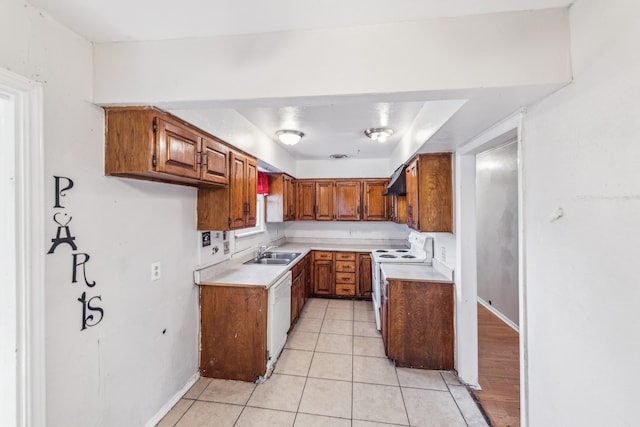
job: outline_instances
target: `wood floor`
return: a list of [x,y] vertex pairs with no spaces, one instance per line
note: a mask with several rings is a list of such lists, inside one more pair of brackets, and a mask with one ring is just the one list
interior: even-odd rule
[[520,395],[519,372],[519,334],[483,306],[478,303],[479,376],[479,381],[482,391],[473,391],[475,395],[494,427],[513,427],[520,426]]

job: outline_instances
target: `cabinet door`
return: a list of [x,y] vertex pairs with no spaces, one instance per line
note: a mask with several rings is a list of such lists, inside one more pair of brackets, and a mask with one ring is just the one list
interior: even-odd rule
[[316,220],[331,220],[335,219],[334,208],[334,185],[333,181],[317,181],[315,184],[315,194],[316,198],[315,209],[316,214],[315,217]]
[[229,207],[231,224],[230,229],[243,228],[245,225],[245,214],[246,210],[245,199],[245,195],[246,187],[245,183],[246,157],[231,152],[230,160],[229,195]]
[[314,293],[317,295],[332,295],[333,293],[334,282],[333,265],[333,260],[314,260]]
[[156,153],[156,171],[163,172],[174,175],[192,178],[200,178],[199,149],[201,142],[201,136],[184,127],[175,125],[160,118],[156,118],[155,122],[157,126]]
[[290,325],[293,325],[297,318],[300,310],[299,300],[301,277],[299,274],[292,280],[291,293],[290,316]]
[[381,283],[381,296],[380,294],[381,301],[381,333],[383,341],[383,345],[385,350],[385,354],[389,357],[389,301],[388,296],[389,294],[388,283]]
[[364,207],[363,220],[368,221],[385,221],[388,219],[387,208],[387,197],[382,195],[386,192],[387,184],[386,180],[373,181],[365,180],[363,183],[363,201]]
[[312,269],[311,254],[308,254],[305,259],[305,270],[304,268],[305,276],[305,302],[313,294],[312,279]]
[[315,220],[315,207],[316,203],[315,190],[315,181],[298,181],[296,185],[297,187],[297,211],[296,215],[298,220]]
[[406,167],[406,187],[407,195],[406,193],[407,209],[407,224],[410,228],[417,229],[419,228],[419,217],[418,192],[418,159],[416,158]]
[[387,197],[389,199],[390,211],[391,209],[389,220],[401,224],[407,224],[407,200],[406,196],[399,196],[395,195]]
[[336,202],[335,207],[335,220],[355,221],[359,221],[361,217],[361,181],[336,181],[335,186],[335,198]]
[[210,138],[202,138],[202,162],[200,179],[207,182],[224,184],[228,184],[229,179],[228,174],[228,164],[229,166],[228,155],[229,151],[227,147],[220,142]]
[[419,218],[417,230],[429,232],[451,232],[453,228],[452,174],[451,153],[421,154],[417,171],[419,180],[418,187],[418,202],[420,206],[420,211],[414,214],[414,218]]
[[257,163],[255,159],[251,158],[247,158],[246,163],[245,180],[244,207],[245,227],[252,227],[256,225],[257,221],[257,176]]
[[359,284],[358,288],[359,296],[367,298],[372,298],[372,263],[370,254],[366,253],[359,253],[358,256],[358,280]]
[[284,221],[289,221],[295,219],[294,212],[294,181],[292,177],[285,175],[283,178],[283,183],[284,187],[283,192],[283,217]]

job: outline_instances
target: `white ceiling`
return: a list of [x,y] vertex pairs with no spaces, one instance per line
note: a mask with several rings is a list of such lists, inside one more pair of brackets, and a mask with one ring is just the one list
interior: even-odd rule
[[146,40],[158,40],[240,34],[355,26],[419,20],[431,18],[473,15],[509,11],[516,11],[563,7],[568,6],[574,0],[268,0],[44,0],[28,0],[31,4],[46,11],[58,20],[90,41],[99,42]]
[[[567,7],[574,0],[283,0],[28,0],[31,4],[44,10],[56,19],[88,40],[95,42],[161,40],[338,27],[421,20],[432,18],[560,7]],[[435,98],[395,94],[336,102],[304,104],[282,100],[260,105],[221,105],[226,108],[233,108],[265,134],[276,140],[275,130],[286,128],[303,131],[306,135],[296,147],[284,147],[295,159],[327,159],[330,154],[346,154],[354,159],[388,158],[403,138],[420,138],[419,145],[425,145],[420,151],[451,151],[527,102],[532,102],[555,88],[531,88],[521,87],[488,92],[479,90],[462,93],[441,93]],[[375,144],[364,135],[365,128],[390,126],[395,132],[392,138],[384,144]]]

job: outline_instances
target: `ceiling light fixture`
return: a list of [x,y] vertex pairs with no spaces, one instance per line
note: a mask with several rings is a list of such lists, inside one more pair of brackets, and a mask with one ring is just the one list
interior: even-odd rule
[[348,158],[348,155],[344,154],[332,154],[328,157],[335,159],[341,159]]
[[278,138],[283,144],[292,146],[296,144],[301,140],[305,133],[295,130],[277,130],[276,134]]
[[369,128],[364,131],[366,136],[370,138],[374,141],[379,143],[383,143],[387,141],[390,136],[394,133],[393,129],[389,128]]

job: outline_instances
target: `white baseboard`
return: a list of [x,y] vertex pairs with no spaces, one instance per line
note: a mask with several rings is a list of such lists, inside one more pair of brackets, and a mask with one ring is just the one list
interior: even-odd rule
[[157,425],[160,421],[173,407],[189,389],[193,386],[200,376],[199,372],[196,372],[187,382],[184,387],[180,390],[164,405],[160,409],[145,425],[145,427],[153,427]]
[[512,321],[505,316],[491,305],[489,304],[481,298],[477,297],[479,303],[481,304],[495,315],[505,323],[517,332],[519,333],[519,327]]

